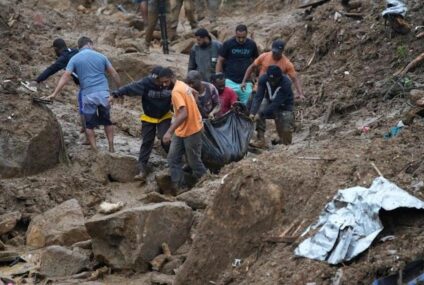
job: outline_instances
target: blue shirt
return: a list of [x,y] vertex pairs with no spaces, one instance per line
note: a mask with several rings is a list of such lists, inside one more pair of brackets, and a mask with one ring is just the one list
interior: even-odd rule
[[80,52],[73,56],[66,67],[66,71],[70,72],[74,72],[78,75],[82,96],[85,96],[89,94],[104,91],[109,91],[108,81],[105,75],[106,69],[111,66],[110,61],[104,55],[89,48],[82,48]]

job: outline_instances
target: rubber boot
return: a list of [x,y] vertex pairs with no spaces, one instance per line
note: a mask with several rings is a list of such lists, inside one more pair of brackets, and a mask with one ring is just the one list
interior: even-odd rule
[[257,135],[257,139],[250,143],[251,146],[258,148],[266,148],[266,141],[263,132],[258,132]]

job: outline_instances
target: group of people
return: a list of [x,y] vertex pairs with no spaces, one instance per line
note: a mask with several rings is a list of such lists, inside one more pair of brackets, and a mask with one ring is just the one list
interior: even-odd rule
[[[69,49],[63,39],[55,39],[53,46],[58,57],[57,61],[43,72],[35,81],[41,82],[61,69],[65,70],[53,93],[44,99],[50,100],[56,97],[71,78],[79,85],[78,101],[82,122],[89,143],[93,149],[97,149],[94,129],[100,125],[104,126],[109,145],[109,151],[114,152],[112,123],[110,117],[111,102],[127,96],[136,96],[141,98],[143,113],[141,117],[142,131],[142,140],[139,157],[139,173],[135,178],[144,182],[149,171],[148,164],[156,136],[160,140],[163,148],[168,154],[168,161],[172,183],[176,189],[187,187],[183,170],[183,157],[196,180],[202,177],[207,171],[201,159],[203,120],[219,118],[230,111],[234,103],[238,101],[245,105],[250,112],[250,118],[256,122],[257,141],[251,143],[257,147],[265,147],[265,119],[274,119],[279,139],[276,143],[291,144],[294,120],[293,111],[294,97],[291,86],[293,82],[300,98],[304,97],[302,88],[293,65],[284,54],[284,43],[281,39],[273,42],[271,51],[259,55],[256,43],[247,37],[247,27],[239,24],[236,28],[236,35],[222,44],[213,39],[206,29],[200,29],[195,32],[196,42],[191,51],[187,75],[184,81],[178,80],[170,68],[159,66],[154,67],[148,75],[140,80],[121,87],[120,77],[106,56],[94,50],[92,39],[81,37],[78,41],[79,50]],[[113,79],[116,89],[110,91],[106,73]],[[258,73],[257,84],[253,84],[252,75],[256,69]]]

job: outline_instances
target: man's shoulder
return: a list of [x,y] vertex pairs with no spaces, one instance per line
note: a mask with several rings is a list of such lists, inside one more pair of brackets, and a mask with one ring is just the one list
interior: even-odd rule
[[258,80],[258,84],[266,84],[266,83],[268,80],[268,75],[266,74],[264,74],[260,76]]

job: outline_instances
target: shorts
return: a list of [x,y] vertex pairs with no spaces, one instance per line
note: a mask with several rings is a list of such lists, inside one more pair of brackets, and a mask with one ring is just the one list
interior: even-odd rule
[[83,115],[83,107],[82,96],[81,89],[78,93],[77,97],[78,99],[78,110],[80,115]]
[[[105,107],[101,105],[95,105],[89,106],[92,104],[88,104],[84,105],[84,116],[87,130],[88,129],[93,129],[99,126],[100,125],[107,126],[112,125],[112,123],[110,119],[110,107]],[[86,113],[87,109],[91,110],[95,109],[94,113]]]

